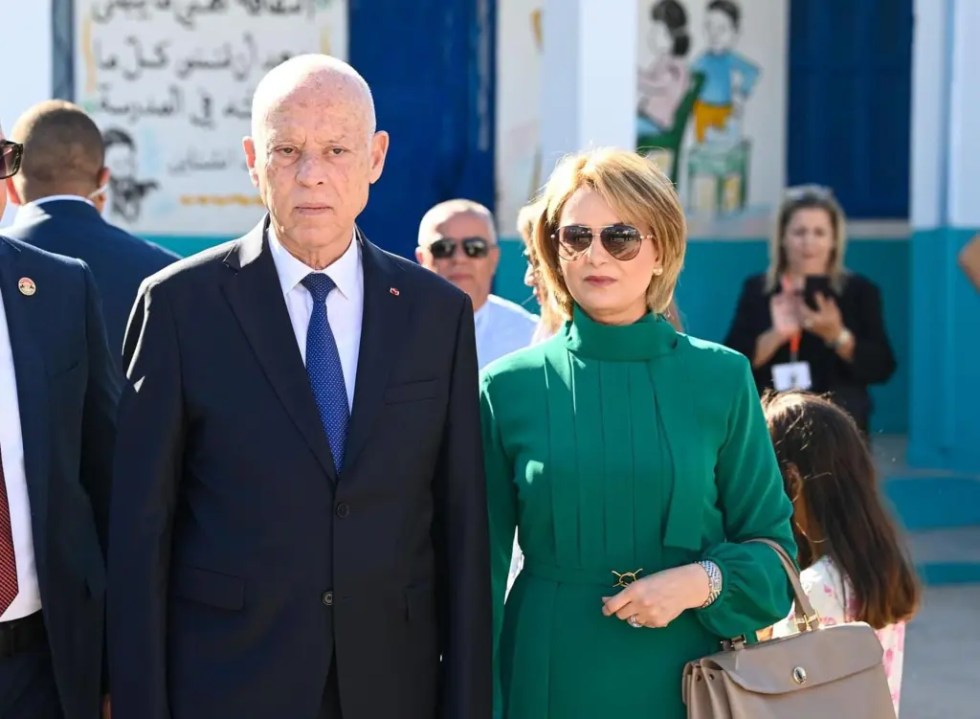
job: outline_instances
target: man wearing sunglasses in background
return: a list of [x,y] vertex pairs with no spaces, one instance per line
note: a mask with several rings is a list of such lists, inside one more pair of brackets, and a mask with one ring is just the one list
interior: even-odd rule
[[[83,262],[45,252],[0,235],[0,716],[4,719],[96,719],[100,714],[107,680],[103,668],[104,636],[105,545],[116,409],[121,381],[107,346],[98,293],[91,272]],[[23,147],[0,136],[0,181],[17,174]],[[6,183],[0,182],[0,215],[7,204]]]
[[470,200],[456,199],[443,202],[430,209],[421,220],[419,231],[419,245],[416,251],[417,262],[446,279],[470,296],[474,309],[478,362],[481,369],[499,357],[530,345],[539,318],[516,304],[490,293],[499,259],[499,249],[492,215],[486,207]]
[[10,236],[47,251],[81,259],[91,268],[103,300],[103,312],[112,356],[120,362],[125,329],[142,280],[178,260],[177,255],[136,237],[104,220],[100,213],[111,174],[105,164],[105,147],[103,137],[95,122],[78,106],[61,100],[51,100],[34,105],[21,116],[11,131],[11,138],[24,146],[23,166],[18,174],[6,181],[11,201],[21,206],[12,225],[6,232]]

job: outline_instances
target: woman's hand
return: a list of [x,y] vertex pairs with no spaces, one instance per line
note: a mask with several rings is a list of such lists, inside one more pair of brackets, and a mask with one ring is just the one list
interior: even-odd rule
[[844,327],[840,311],[833,297],[828,297],[819,292],[815,296],[818,310],[814,311],[804,304],[801,308],[802,316],[802,326],[809,332],[818,336],[826,343],[832,343],[838,339]]
[[613,597],[604,597],[603,613],[607,616],[615,616],[625,621],[635,616],[635,623],[645,627],[656,628],[665,627],[685,610],[699,607],[709,598],[710,584],[707,573],[700,565],[690,564],[662,571],[635,581]]
[[787,341],[800,331],[800,301],[793,293],[782,292],[771,296],[770,307],[772,329],[783,341]]

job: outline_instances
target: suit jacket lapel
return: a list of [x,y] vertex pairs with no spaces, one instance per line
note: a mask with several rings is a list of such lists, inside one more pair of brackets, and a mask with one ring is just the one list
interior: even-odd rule
[[7,322],[15,372],[27,484],[31,508],[34,542],[39,546],[35,553],[41,565],[46,557],[47,517],[49,482],[49,423],[48,408],[49,404],[46,362],[36,339],[37,334],[50,324],[51,318],[44,313],[45,298],[41,293],[56,289],[44,287],[43,281],[38,282],[38,294],[26,297],[17,289],[20,277],[31,277],[37,281],[24,254],[15,246],[0,238],[0,285]]
[[232,270],[223,286],[223,290],[267,377],[295,425],[331,479],[336,481],[337,475],[327,440],[292,327],[273,260],[265,237],[266,219],[242,239],[225,259],[225,264]]
[[351,468],[372,435],[373,422],[383,402],[389,373],[398,356],[407,331],[413,299],[408,288],[399,288],[401,271],[395,262],[357,232],[362,248],[362,260],[364,280],[364,307],[352,417],[347,443],[345,464]]

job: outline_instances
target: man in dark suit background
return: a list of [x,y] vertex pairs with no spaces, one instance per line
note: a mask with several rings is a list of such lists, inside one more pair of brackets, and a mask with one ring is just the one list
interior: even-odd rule
[[491,646],[486,505],[479,424],[473,310],[467,296],[435,274],[372,245],[354,225],[384,164],[389,136],[376,130],[370,88],[350,66],[325,55],[294,57],[271,71],[259,84],[253,101],[252,134],[244,143],[247,165],[270,213],[250,234],[170,266],[144,283],[124,342],[128,379],[121,403],[109,553],[109,647],[114,713],[123,719],[283,719],[489,719],[491,710]]
[[[0,716],[4,719],[97,719],[106,682],[103,673],[105,567],[104,554],[119,377],[116,364],[109,354],[94,279],[83,262],[48,253],[0,235]],[[0,136],[0,179],[16,173],[22,148]],[[0,215],[6,206],[6,187],[0,182]]]
[[27,110],[12,128],[11,139],[24,145],[24,157],[21,172],[7,180],[11,200],[21,206],[7,235],[50,252],[82,259],[91,269],[103,300],[103,309],[109,343],[113,356],[119,355],[127,321],[141,283],[144,279],[177,260],[177,255],[132,235],[104,220],[94,202],[102,198],[111,174],[105,164],[105,148],[103,138],[96,124],[80,107],[61,100],[41,102]]

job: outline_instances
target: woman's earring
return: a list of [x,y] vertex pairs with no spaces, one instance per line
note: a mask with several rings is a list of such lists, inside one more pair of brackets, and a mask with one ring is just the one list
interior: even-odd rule
[[653,274],[656,276],[660,276],[662,275],[664,271],[663,267],[658,267],[653,270]]

